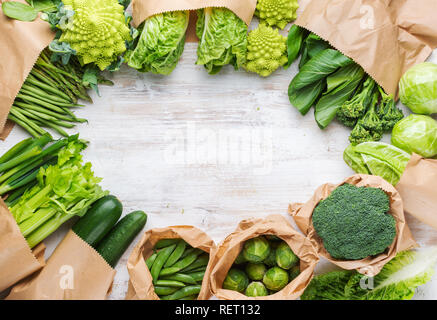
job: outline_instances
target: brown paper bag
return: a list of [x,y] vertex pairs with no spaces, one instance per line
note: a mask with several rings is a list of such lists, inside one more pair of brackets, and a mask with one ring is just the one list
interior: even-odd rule
[[[5,127],[8,114],[11,106],[22,85],[32,68],[40,53],[54,38],[54,33],[51,31],[48,23],[37,18],[34,22],[24,22],[7,18],[0,9],[0,103],[0,139],[4,140],[12,129],[11,122]],[[1,3],[6,1],[0,0]],[[25,3],[23,0],[18,1]]]
[[312,0],[305,5],[305,9],[295,23],[313,32],[329,42],[334,47],[361,65],[366,72],[383,87],[386,92],[396,95],[399,81],[404,72],[414,65],[425,61],[437,44],[437,21],[434,17],[437,7],[437,2],[433,0],[400,0]]
[[[399,192],[389,183],[380,177],[361,174],[357,174],[347,178],[341,183],[336,185],[328,183],[321,186],[317,189],[311,199],[305,204],[298,203],[290,204],[288,211],[293,217],[295,222],[302,232],[308,236],[319,254],[343,269],[350,270],[356,269],[359,272],[369,276],[373,276],[380,272],[384,265],[393,258],[398,252],[416,247],[417,245],[405,220],[403,204]],[[374,257],[369,257],[359,260],[349,260],[343,261],[332,258],[323,245],[322,241],[314,229],[312,221],[312,215],[315,208],[320,201],[326,199],[336,187],[346,183],[355,185],[358,187],[366,186],[367,187],[379,188],[386,192],[390,199],[390,214],[396,219],[396,238],[386,252],[380,254]]]
[[44,265],[44,250],[45,248],[43,244],[38,245],[33,251],[30,249],[27,242],[23,236],[14,218],[1,198],[0,199],[0,292],[45,266]]
[[[280,215],[271,215],[263,219],[254,219],[244,220],[240,222],[236,230],[231,234],[219,245],[211,273],[211,285],[212,291],[219,299],[234,300],[245,300],[249,299],[262,300],[289,300],[296,299],[301,295],[312,279],[314,269],[319,259],[315,250],[310,241],[294,229],[286,219]],[[236,291],[228,290],[221,288],[230,268],[241,251],[246,240],[257,237],[262,235],[275,235],[287,242],[291,249],[300,259],[300,275],[292,281],[282,290],[274,294],[263,297],[248,297]]]
[[38,273],[14,286],[6,299],[13,300],[100,300],[105,299],[110,292],[116,271],[110,267],[102,257],[95,250],[79,237],[74,232],[70,230],[48,260],[46,266]]
[[405,212],[409,213],[421,221],[437,229],[437,160],[426,159],[416,154],[413,154],[399,182],[396,187],[402,198]]
[[[402,199],[398,191],[390,184],[380,177],[362,174],[358,174],[347,178],[339,184],[324,184],[317,189],[311,199],[306,204],[290,204],[289,208],[289,212],[302,232],[307,235],[320,255],[324,257],[333,263],[344,269],[351,270],[355,269],[359,272],[369,276],[373,276],[377,274],[387,262],[391,260],[398,252],[412,248],[417,246],[417,245],[406,223],[404,215]],[[348,183],[359,187],[363,186],[379,188],[386,192],[390,199],[390,214],[396,219],[396,238],[386,252],[380,254],[374,257],[369,257],[359,260],[337,260],[331,257],[324,247],[322,241],[318,236],[312,224],[312,214],[315,208],[320,201],[327,198],[336,187]]]
[[210,269],[214,258],[216,247],[214,242],[207,234],[193,226],[169,226],[171,227],[160,228],[148,230],[143,236],[139,243],[134,248],[128,260],[127,267],[130,277],[128,291],[126,295],[126,300],[160,300],[154,291],[154,287],[152,281],[152,277],[146,265],[145,260],[153,254],[153,249],[156,243],[162,239],[172,239],[179,238],[184,240],[194,248],[198,248],[210,254],[209,263],[207,267],[200,292],[198,296],[198,300],[206,300],[210,298],[211,294],[209,283],[209,279]]
[[133,25],[137,27],[146,19],[152,16],[160,13],[173,11],[194,10],[211,7],[225,7],[233,12],[248,25],[250,24],[256,7],[257,0],[178,0],[133,0],[133,11],[132,15],[133,19]]

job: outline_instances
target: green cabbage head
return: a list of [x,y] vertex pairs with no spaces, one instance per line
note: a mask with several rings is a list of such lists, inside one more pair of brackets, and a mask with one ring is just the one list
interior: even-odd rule
[[189,11],[177,11],[173,12],[167,12],[153,16],[147,19],[140,28],[141,33],[135,48],[127,53],[126,58],[129,66],[143,72],[152,72],[158,74],[168,75],[174,70],[184,49],[185,40],[185,36],[189,20]]
[[247,39],[247,25],[231,11],[225,8],[207,8],[198,11],[198,18],[196,26],[196,32],[199,42],[197,53],[198,58],[196,64],[205,66],[209,74],[215,74],[219,72],[223,66],[229,64],[233,65],[236,70],[240,68],[246,61]]
[[426,62],[414,66],[407,71],[400,80],[399,87],[400,91],[399,91],[401,102],[409,108],[415,113],[428,115],[430,114],[437,113],[437,64]]
[[64,5],[70,8],[74,11],[73,22],[62,26],[62,34],[59,41],[69,43],[72,49],[76,50],[79,60],[84,64],[95,63],[102,71],[118,58],[126,49],[125,41],[131,40],[130,30],[126,22],[123,6],[119,4],[117,0],[63,0]]
[[429,116],[423,115],[410,115],[397,123],[394,127],[392,133],[392,138],[391,140],[392,144],[399,148],[404,150],[409,153],[416,153],[426,158],[431,158],[437,155],[437,122]]

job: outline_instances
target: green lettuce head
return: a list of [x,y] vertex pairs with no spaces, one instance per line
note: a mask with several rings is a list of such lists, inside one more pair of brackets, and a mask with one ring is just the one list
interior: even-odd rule
[[232,64],[237,71],[246,61],[247,39],[247,26],[242,20],[229,10],[224,8],[207,8],[198,11],[198,18],[196,26],[196,33],[199,39],[199,43],[197,51],[198,58],[196,64],[199,65],[204,65],[210,74],[215,74],[219,72],[224,65]]
[[416,153],[426,158],[431,158],[437,155],[437,122],[429,116],[421,115],[410,115],[397,123],[393,129],[391,142],[395,146],[404,150],[409,153]]
[[407,71],[400,80],[399,87],[400,91],[399,91],[401,102],[409,108],[415,113],[428,115],[430,114],[437,113],[437,64],[426,62],[414,66]]
[[139,29],[141,33],[137,42],[135,49],[128,52],[126,57],[129,66],[143,72],[152,72],[158,74],[168,75],[174,70],[184,49],[185,39],[185,35],[189,20],[189,11],[176,11],[174,12],[167,12],[150,17],[145,21]]

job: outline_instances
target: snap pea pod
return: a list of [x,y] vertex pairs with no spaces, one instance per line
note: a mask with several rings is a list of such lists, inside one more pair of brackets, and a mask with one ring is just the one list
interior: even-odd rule
[[192,276],[185,274],[179,273],[178,273],[171,275],[162,277],[163,280],[173,280],[182,282],[188,284],[193,284],[193,285],[197,284],[197,282]]
[[176,292],[176,291],[180,289],[177,287],[168,287],[160,286],[156,286],[154,287],[156,295],[170,295]]
[[181,259],[185,258],[188,255],[195,251],[199,250],[201,249],[193,248],[190,248],[186,249],[180,258]]
[[200,267],[190,270],[186,271],[188,270],[183,271],[186,272],[191,273],[204,272],[206,271],[207,265]]
[[151,271],[151,273],[153,280],[154,285],[158,279],[160,273],[163,266],[168,258],[176,247],[176,244],[175,244],[165,248],[159,252],[157,257],[152,266]]
[[164,300],[176,300],[195,295],[199,294],[201,287],[200,285],[194,285],[190,286],[187,286],[183,288],[180,289],[174,293],[170,295],[162,296],[161,299]]
[[173,280],[157,280],[156,283],[157,286],[175,287],[177,287],[181,288],[186,286],[186,284],[182,282]]
[[152,266],[158,255],[157,253],[153,253],[146,261],[146,264],[149,270],[150,270]]
[[198,252],[194,252],[192,253],[176,263],[171,267],[162,269],[159,276],[163,276],[172,274],[176,273],[189,266],[195,262],[199,254]]
[[185,268],[180,271],[183,271],[185,273],[188,271],[194,270],[198,268],[203,267],[207,265],[209,261],[209,255],[205,253],[206,254],[203,254],[199,257],[197,259],[194,263],[191,264],[186,266]]
[[201,271],[199,272],[195,272],[186,274],[189,276],[197,282],[203,281],[204,275],[205,275],[205,271]]
[[157,242],[155,246],[155,249],[161,249],[178,243],[179,239],[162,239]]
[[184,252],[187,244],[184,240],[179,240],[177,245],[175,249],[170,256],[164,265],[164,268],[167,268],[173,266],[180,258]]

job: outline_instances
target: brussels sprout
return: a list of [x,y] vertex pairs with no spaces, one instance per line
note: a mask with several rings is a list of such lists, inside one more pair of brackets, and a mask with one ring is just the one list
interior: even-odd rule
[[437,65],[430,62],[426,62],[424,63],[418,64],[408,70],[402,77],[399,84],[399,93],[401,102],[409,108],[415,113],[424,114],[428,115],[433,113],[437,113]]
[[263,282],[266,287],[271,290],[278,291],[284,288],[288,283],[289,278],[288,275],[287,271],[284,270],[278,267],[274,267],[269,269],[266,273],[263,278]]
[[298,265],[296,265],[292,267],[289,271],[289,282],[290,282],[296,278],[300,273],[300,266]]
[[266,266],[262,263],[248,263],[245,269],[246,273],[251,280],[262,280],[264,275],[267,270]]
[[278,266],[284,269],[289,269],[294,266],[299,262],[299,258],[295,255],[287,243],[284,241],[277,247],[276,252],[276,262]]
[[262,282],[254,281],[255,282],[251,282],[247,287],[245,293],[246,296],[251,297],[264,296],[268,295],[268,292],[266,288]]
[[401,149],[409,153],[414,152],[426,158],[431,158],[437,155],[437,122],[432,117],[423,115],[410,115],[397,123],[394,127],[392,133],[392,144]]
[[246,274],[242,271],[238,269],[232,268],[231,268],[228,273],[223,283],[223,288],[225,289],[237,291],[241,293],[243,293],[247,287],[249,283],[249,280]]
[[249,262],[259,263],[266,259],[270,252],[270,246],[268,241],[263,237],[259,237],[251,239],[250,239],[245,242],[243,252],[244,258]]
[[265,264],[270,267],[272,267],[276,265],[276,249],[273,248],[272,247],[268,256],[263,262]]
[[240,254],[239,254],[234,262],[234,263],[238,265],[238,264],[242,264],[246,262],[247,262],[245,258],[244,257],[243,253],[241,250]]

